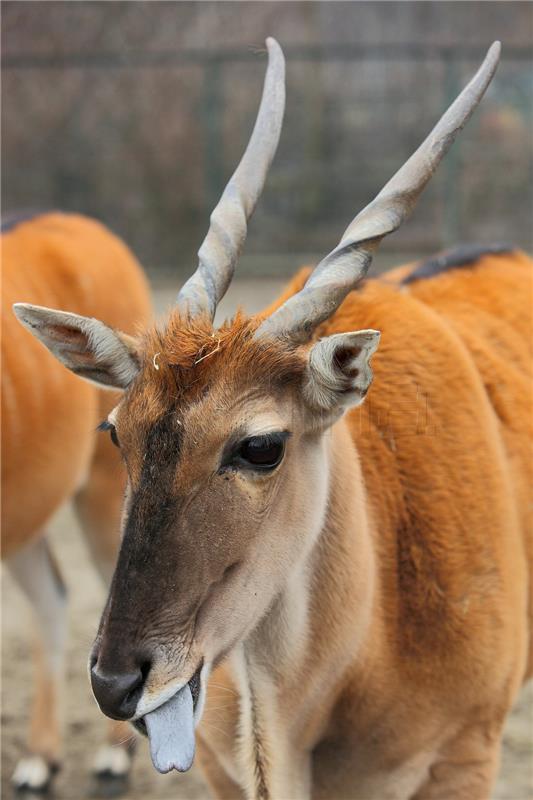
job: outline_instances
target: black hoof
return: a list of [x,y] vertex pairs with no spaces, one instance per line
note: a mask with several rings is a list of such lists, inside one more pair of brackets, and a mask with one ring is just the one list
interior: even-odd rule
[[129,785],[129,774],[118,775],[113,773],[109,770],[105,771],[94,773],[92,777],[91,784],[89,788],[88,796],[92,798],[111,798],[123,796],[128,791]]
[[25,785],[18,785],[14,787],[14,795],[17,800],[31,800],[40,797],[53,797],[53,791],[50,779],[47,783],[37,787],[33,787]]

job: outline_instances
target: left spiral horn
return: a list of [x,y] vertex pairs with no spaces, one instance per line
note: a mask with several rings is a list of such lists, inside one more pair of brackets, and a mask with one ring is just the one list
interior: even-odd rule
[[190,317],[207,314],[213,320],[217,305],[227,290],[233,275],[236,263],[246,239],[248,221],[254,210],[262,190],[279,141],[285,106],[285,61],[281,47],[272,37],[265,40],[268,50],[268,63],[260,106],[252,135],[242,158],[211,215],[209,230],[198,252],[199,263],[195,272],[185,283],[179,293],[177,303],[180,312]]

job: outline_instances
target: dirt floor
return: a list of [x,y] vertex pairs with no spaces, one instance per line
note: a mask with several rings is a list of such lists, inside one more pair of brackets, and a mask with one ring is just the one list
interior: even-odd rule
[[[75,519],[68,508],[62,510],[50,525],[52,543],[68,586],[70,599],[70,632],[68,656],[67,715],[65,763],[56,780],[55,795],[59,800],[76,800],[87,797],[91,762],[94,754],[104,737],[105,723],[91,696],[86,674],[86,659],[104,598],[103,589],[92,567]],[[24,599],[4,571],[2,585],[3,626],[2,636],[2,798],[10,798],[11,792],[9,780],[17,759],[23,751],[31,687],[30,634],[30,615]],[[529,685],[523,691],[508,721],[505,732],[501,774],[493,796],[494,800],[533,800],[533,685]],[[193,769],[185,775],[159,776],[151,766],[145,740],[139,744],[128,800],[207,800],[208,794],[198,773]],[[268,302],[275,292],[278,284],[269,282],[251,284],[240,282],[228,299],[226,309],[234,305],[236,296],[251,310]],[[155,297],[160,309],[170,303],[173,292],[158,292]]]
[[[92,757],[105,736],[105,723],[92,698],[86,674],[86,659],[104,599],[104,591],[92,566],[74,516],[68,508],[60,513],[51,525],[51,540],[68,585],[70,601],[70,636],[68,653],[67,726],[64,767],[57,777],[55,796],[60,800],[80,800],[87,797]],[[32,675],[30,653],[31,617],[24,599],[8,575],[4,573],[2,591],[3,622],[2,637],[2,797],[7,800],[11,795],[9,779],[18,757],[23,751]],[[524,690],[507,724],[504,743],[502,772],[493,797],[498,800],[530,800],[533,796],[533,684]],[[193,769],[185,775],[172,774],[165,776],[158,775],[151,765],[145,740],[140,740],[128,800],[206,800],[209,796],[198,773]]]

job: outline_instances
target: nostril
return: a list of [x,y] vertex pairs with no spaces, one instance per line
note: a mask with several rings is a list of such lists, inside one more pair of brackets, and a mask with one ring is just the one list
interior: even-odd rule
[[138,681],[134,684],[133,684],[124,701],[124,705],[128,707],[132,705],[136,706],[142,694],[143,689],[151,667],[151,661],[144,661],[139,668]]
[[141,671],[140,670],[136,681],[127,692],[122,702],[122,706],[123,710],[133,709],[129,715],[131,717],[141,696],[145,680]]
[[146,682],[147,677],[149,672],[151,668],[151,662],[147,660],[146,660],[141,663],[140,668],[141,673],[143,678],[143,682]]
[[238,569],[240,566],[240,562],[235,562],[225,568],[222,578],[222,581],[226,581],[230,579]]
[[103,669],[96,659],[91,668],[91,683],[95,697],[101,709],[107,716],[117,719],[125,720],[132,717],[142,693],[145,680],[150,668],[149,664],[126,671],[121,672]]

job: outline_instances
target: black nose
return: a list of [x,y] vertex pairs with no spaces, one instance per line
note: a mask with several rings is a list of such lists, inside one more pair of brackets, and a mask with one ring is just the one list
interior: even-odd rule
[[119,720],[126,720],[132,717],[142,693],[142,689],[150,666],[145,664],[138,666],[130,665],[129,669],[122,670],[104,669],[95,656],[91,660],[91,684],[96,699],[103,713],[109,717]]

